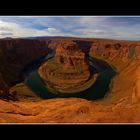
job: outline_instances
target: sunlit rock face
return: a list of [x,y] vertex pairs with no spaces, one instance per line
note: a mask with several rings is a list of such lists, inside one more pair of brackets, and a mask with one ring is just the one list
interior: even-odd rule
[[[43,100],[36,101],[37,96],[33,101],[30,101],[27,96],[23,101],[18,101],[14,102],[11,94],[8,93],[6,83],[11,83],[7,85],[12,85],[13,81],[20,79],[19,74],[21,72],[21,68],[25,67],[25,65],[31,61],[36,60],[38,57],[43,56],[48,54],[48,47],[54,50],[56,54],[53,60],[47,61],[40,67],[38,72],[47,86],[51,86],[55,87],[59,91],[65,88],[65,91],[68,91],[67,85],[71,89],[70,87],[77,87],[76,84],[68,84],[64,85],[66,82],[66,78],[62,78],[63,74],[67,72],[67,81],[74,82],[80,84],[77,77],[73,76],[68,76],[68,74],[73,74],[68,71],[70,67],[74,67],[74,64],[70,63],[67,67],[60,58],[58,60],[59,56],[63,56],[61,52],[63,50],[61,47],[60,39],[51,39],[51,41],[43,41],[23,40],[19,40],[12,39],[11,41],[3,40],[0,41],[0,74],[0,91],[1,95],[0,106],[1,104],[0,113],[0,123],[140,123],[140,65],[139,61],[140,55],[140,42],[120,41],[114,41],[97,39],[89,39],[93,44],[90,49],[90,53],[93,57],[97,57],[108,62],[117,69],[118,73],[112,80],[109,92],[105,98],[93,102],[78,98],[57,98],[53,99]],[[53,70],[54,69],[51,61],[55,62],[60,67],[62,72]],[[76,39],[78,38],[72,40],[78,40],[79,44],[82,44],[83,48],[87,48],[86,44],[83,44],[83,41],[89,41],[85,39]],[[83,72],[92,74],[88,71],[89,65],[84,67],[87,71],[83,70]],[[27,91],[22,90],[16,93],[22,95]],[[12,97],[12,101],[5,101],[5,99],[11,99]],[[60,47],[60,53],[56,53]],[[115,46],[119,43],[121,47]],[[65,62],[66,57],[63,57]],[[72,77],[69,81],[68,79],[68,78]],[[68,42],[70,39],[65,40]]]
[[90,75],[90,68],[86,57],[84,53],[77,45],[77,44],[71,41],[61,41],[56,50],[55,57],[51,59],[46,62],[40,67],[38,72],[39,72],[41,78],[43,79],[47,86],[53,89],[58,89],[56,90],[63,93],[66,92],[77,92],[82,90],[83,89],[79,87],[86,86],[83,88],[90,87],[84,84],[90,80],[91,73]]
[[89,69],[88,62],[86,60],[85,55],[82,51],[77,45],[77,44],[71,41],[66,41],[68,42],[64,41],[66,42],[61,42],[57,49],[56,48],[56,53],[55,58],[58,62],[58,63],[62,65],[63,69],[67,69],[71,68],[75,69],[79,69],[79,68],[83,70],[84,72],[84,70],[88,70]]
[[140,60],[140,44],[138,47],[138,44],[135,48],[135,58],[139,60]]

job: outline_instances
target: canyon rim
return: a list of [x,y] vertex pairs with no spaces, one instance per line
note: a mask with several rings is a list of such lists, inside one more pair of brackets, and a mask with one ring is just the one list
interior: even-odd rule
[[[58,123],[56,124],[65,123],[100,123],[140,123],[140,40],[138,39],[139,35],[140,17],[85,17],[44,17],[16,17],[0,17],[0,32],[3,32],[0,35],[0,103],[0,124],[6,123]],[[10,31],[12,32],[11,36],[7,35]]]

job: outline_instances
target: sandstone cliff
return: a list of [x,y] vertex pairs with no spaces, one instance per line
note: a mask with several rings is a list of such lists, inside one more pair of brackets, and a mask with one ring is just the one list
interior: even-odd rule
[[[61,123],[136,123],[140,122],[140,82],[140,60],[140,42],[99,39],[66,38],[63,40],[67,41],[72,40],[77,43],[79,47],[84,48],[80,42],[86,42],[88,49],[82,49],[87,53],[94,57],[101,59],[108,62],[118,73],[115,78],[112,79],[110,86],[110,90],[106,97],[100,100],[96,101],[88,101],[83,99],[73,98],[63,98],[44,100],[35,101],[35,102],[29,100],[19,101],[8,101],[0,100],[1,107],[0,112],[0,122],[3,123]],[[49,38],[49,40],[33,40],[0,40],[0,74],[1,72],[0,80],[2,87],[6,87],[12,85],[18,81],[23,67],[30,62],[38,58],[47,54],[49,48],[56,50],[57,46],[62,38],[57,38],[53,39]]]
[[[66,41],[62,40],[64,41],[60,41],[58,45],[57,43],[57,47],[55,53],[55,57],[51,59],[46,61],[43,65],[41,65],[38,71],[39,74],[48,87],[55,89],[57,91],[65,93],[65,92],[68,93],[78,92],[78,87],[77,89],[78,86],[81,92],[80,85],[82,88],[82,86],[86,88],[85,84],[91,79],[88,78],[92,77],[92,74],[94,73],[90,73],[90,67],[88,63],[87,59],[84,52],[83,52],[77,44],[72,41]],[[95,81],[95,80],[96,79],[92,80]],[[76,90],[73,89],[75,89],[76,87]]]
[[[23,80],[23,74],[22,72],[26,66],[27,65],[32,62],[46,55],[50,52],[50,49],[48,47],[47,41],[43,41],[27,39],[1,39],[0,42],[0,72],[2,76],[2,77],[0,80],[8,86],[12,86],[17,83]],[[2,88],[0,87],[1,90],[3,90],[2,82],[1,84]]]

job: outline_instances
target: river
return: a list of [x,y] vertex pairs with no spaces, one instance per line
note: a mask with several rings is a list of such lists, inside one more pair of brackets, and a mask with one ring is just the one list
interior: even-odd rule
[[[64,98],[72,97],[83,98],[89,100],[95,100],[103,98],[109,90],[109,86],[112,78],[116,75],[116,71],[109,65],[104,61],[103,60],[95,59],[91,57],[88,57],[89,64],[97,70],[100,74],[97,79],[95,83],[89,88],[86,90],[79,93],[72,94],[68,95],[70,94],[57,95],[52,93],[47,89],[39,75],[37,71],[39,64],[33,65],[28,66],[28,67],[24,73],[25,77],[25,82],[28,87],[39,96],[44,99],[57,98],[61,98],[66,97]],[[53,54],[48,54],[41,62],[40,60],[40,64],[41,64],[45,61],[53,57],[55,55]],[[93,63],[94,62],[96,63]]]

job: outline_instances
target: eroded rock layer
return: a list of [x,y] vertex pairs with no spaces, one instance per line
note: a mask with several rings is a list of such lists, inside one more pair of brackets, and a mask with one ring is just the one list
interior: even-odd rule
[[[21,79],[21,72],[25,65],[33,61],[42,56],[46,56],[49,48],[55,51],[60,42],[62,38],[48,38],[50,39],[39,39],[39,41],[25,39],[23,40],[18,39],[4,40],[0,40],[0,81],[0,88],[2,91],[2,98],[0,101],[1,108],[0,109],[0,123],[140,123],[140,61],[140,42],[128,41],[111,40],[103,39],[92,39],[70,38],[63,38],[66,42],[67,41],[71,40],[77,43],[80,48],[86,53],[90,54],[92,57],[96,57],[105,61],[106,61],[116,69],[118,73],[115,78],[112,79],[110,86],[110,90],[106,97],[100,100],[96,101],[88,101],[83,99],[73,98],[60,98],[54,99],[33,101],[28,99],[28,97],[21,101],[21,100],[15,102],[10,98],[8,98],[5,102],[5,98],[10,96],[9,92],[3,90],[8,89]],[[24,93],[20,90],[16,93],[21,95]],[[27,87],[26,88],[26,92],[28,92]],[[17,87],[13,89],[14,91]]]
[[[54,90],[64,93],[71,93],[78,92],[78,87],[79,89],[79,91],[81,91],[80,87],[85,86],[84,90],[85,88],[86,90],[86,81],[87,83],[90,79],[91,78],[90,67],[87,60],[85,59],[87,59],[84,52],[79,48],[77,44],[72,41],[61,41],[57,47],[55,55],[55,57],[47,61],[42,65],[40,67],[38,71],[41,77],[49,88],[53,88],[51,89]],[[95,81],[95,79],[91,81]],[[88,84],[87,89],[89,86]],[[73,89],[77,88],[76,89],[76,90]]]

